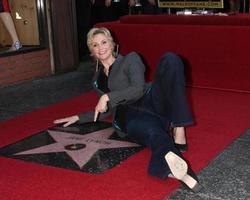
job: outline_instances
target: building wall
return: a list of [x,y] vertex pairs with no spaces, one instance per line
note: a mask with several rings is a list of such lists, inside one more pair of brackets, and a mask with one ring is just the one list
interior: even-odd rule
[[13,55],[2,57],[0,57],[0,87],[1,87],[13,84],[18,82],[35,78],[48,76],[52,74],[51,70],[50,57],[49,51],[50,50],[46,49],[45,50],[35,51],[30,52],[21,54]]

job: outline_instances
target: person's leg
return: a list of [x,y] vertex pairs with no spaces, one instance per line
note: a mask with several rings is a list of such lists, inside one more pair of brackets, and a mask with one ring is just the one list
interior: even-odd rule
[[127,113],[128,117],[127,116],[126,130],[125,130],[129,138],[142,145],[146,146],[150,148],[152,152],[151,157],[148,168],[148,173],[153,176],[156,176],[161,178],[165,178],[171,173],[169,168],[164,158],[165,154],[170,151],[172,151],[179,155],[181,154],[176,148],[174,144],[173,140],[169,134],[167,134],[168,130],[166,126],[166,122],[165,120],[151,114],[146,113],[142,111],[137,112],[133,112]]
[[168,130],[165,125],[166,125],[166,120],[155,115],[150,114],[146,112],[137,110],[132,110],[131,113],[128,109],[127,114],[126,131],[129,138],[140,144],[147,146],[151,149],[151,158],[148,167],[148,173],[153,176],[156,176],[163,179],[169,176],[173,177],[179,180],[188,186],[190,190],[197,191],[199,188],[198,179],[187,163],[182,157],[180,151],[176,147],[170,135],[167,134]]
[[141,2],[142,6],[142,14],[146,14],[153,15],[154,13],[154,6],[153,6],[146,0],[147,1],[143,1]]
[[[174,138],[176,144],[180,145],[180,148],[182,144],[183,145],[187,143],[185,133],[185,128],[183,127],[173,127],[173,131],[172,134]],[[181,147],[183,148],[183,151],[187,150],[187,147],[183,147],[185,146]]]
[[11,37],[12,41],[12,46],[10,50],[19,50],[22,46],[18,37],[13,20],[9,12],[1,12],[0,14],[0,18],[2,21],[7,30]]
[[185,86],[184,67],[182,61],[179,56],[173,53],[168,53],[163,55],[159,63],[155,74],[155,78],[150,91],[150,96],[153,107],[155,111],[168,119],[172,124],[174,132],[174,136],[176,144],[186,144],[185,131],[184,127],[193,123],[192,116],[189,107],[185,92]]
[[93,14],[92,12],[94,24],[101,22],[113,21],[114,18],[113,13],[113,8],[111,6],[107,7],[106,6],[101,4],[102,5],[96,5],[94,4],[92,8]]
[[117,9],[117,20],[121,17],[125,15],[128,15],[129,13],[129,9],[128,0],[120,0],[119,7]]
[[111,7],[111,11],[109,11],[113,14],[109,17],[111,17],[110,20],[111,21],[115,21],[119,19],[119,15],[121,3],[119,2],[112,2],[110,9]]
[[92,16],[92,6],[90,0],[83,1],[81,0],[76,0],[76,9],[77,23],[78,41],[79,57],[80,61],[84,60],[90,53],[87,46],[87,34],[92,27],[91,14]]
[[190,112],[185,92],[185,86],[184,67],[182,61],[179,56],[173,53],[167,53],[162,56],[159,63],[155,74],[155,78],[152,85],[152,99],[156,94],[156,99],[153,99],[154,104],[156,111],[165,116],[170,120],[175,127],[179,127],[189,125],[193,123],[192,116]]

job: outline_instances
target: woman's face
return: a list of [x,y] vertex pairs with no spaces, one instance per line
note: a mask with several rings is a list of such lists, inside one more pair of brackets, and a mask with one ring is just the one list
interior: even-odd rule
[[104,34],[100,33],[95,35],[94,36],[92,42],[92,55],[96,58],[101,61],[104,61],[112,57],[113,47],[111,42]]

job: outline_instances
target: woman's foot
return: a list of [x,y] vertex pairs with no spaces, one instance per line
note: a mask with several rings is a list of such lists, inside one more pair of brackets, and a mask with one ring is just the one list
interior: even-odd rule
[[183,127],[174,127],[172,131],[173,136],[176,148],[177,148],[182,152],[183,152],[187,151],[188,147],[186,140],[185,132],[185,128]]
[[21,45],[20,41],[15,41],[17,42],[14,42],[9,50],[10,51],[16,51],[22,48],[22,43]]
[[170,151],[165,155],[165,159],[169,167],[171,172],[174,177],[182,182],[188,188],[194,192],[198,192],[201,188],[197,177],[194,172],[190,169],[185,161],[180,157],[174,153]]

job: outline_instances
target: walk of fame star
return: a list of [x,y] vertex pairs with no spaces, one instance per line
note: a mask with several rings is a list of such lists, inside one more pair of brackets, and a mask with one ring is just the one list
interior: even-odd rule
[[[114,166],[134,153],[140,150],[141,148],[138,144],[128,141],[122,140],[116,137],[112,138],[116,133],[114,129],[106,126],[106,127],[98,129],[94,131],[85,133],[67,130],[80,130],[82,127],[72,127],[65,131],[58,129],[52,129],[37,135],[34,139],[30,138],[19,143],[7,146],[5,149],[0,149],[0,155],[2,155],[10,157],[33,162],[44,163],[58,167],[58,163],[65,163],[66,168],[76,169],[76,166],[69,162],[70,159],[78,166],[78,170],[97,173],[102,172]],[[98,126],[98,124],[94,123],[92,124],[86,124],[82,126]],[[43,145],[33,144],[35,143],[39,143],[39,141],[43,141]],[[26,147],[22,148],[22,143],[25,143]],[[27,145],[33,147],[27,149]]]
[[112,127],[97,131],[84,135],[80,135],[67,133],[60,131],[55,131],[49,130],[48,132],[56,142],[56,143],[37,148],[22,152],[15,154],[18,155],[31,154],[35,154],[55,152],[66,152],[78,165],[81,168],[87,163],[96,152],[100,149],[107,149],[127,147],[132,147],[139,146],[138,144],[134,143],[115,140],[107,139],[114,133],[114,129]]

